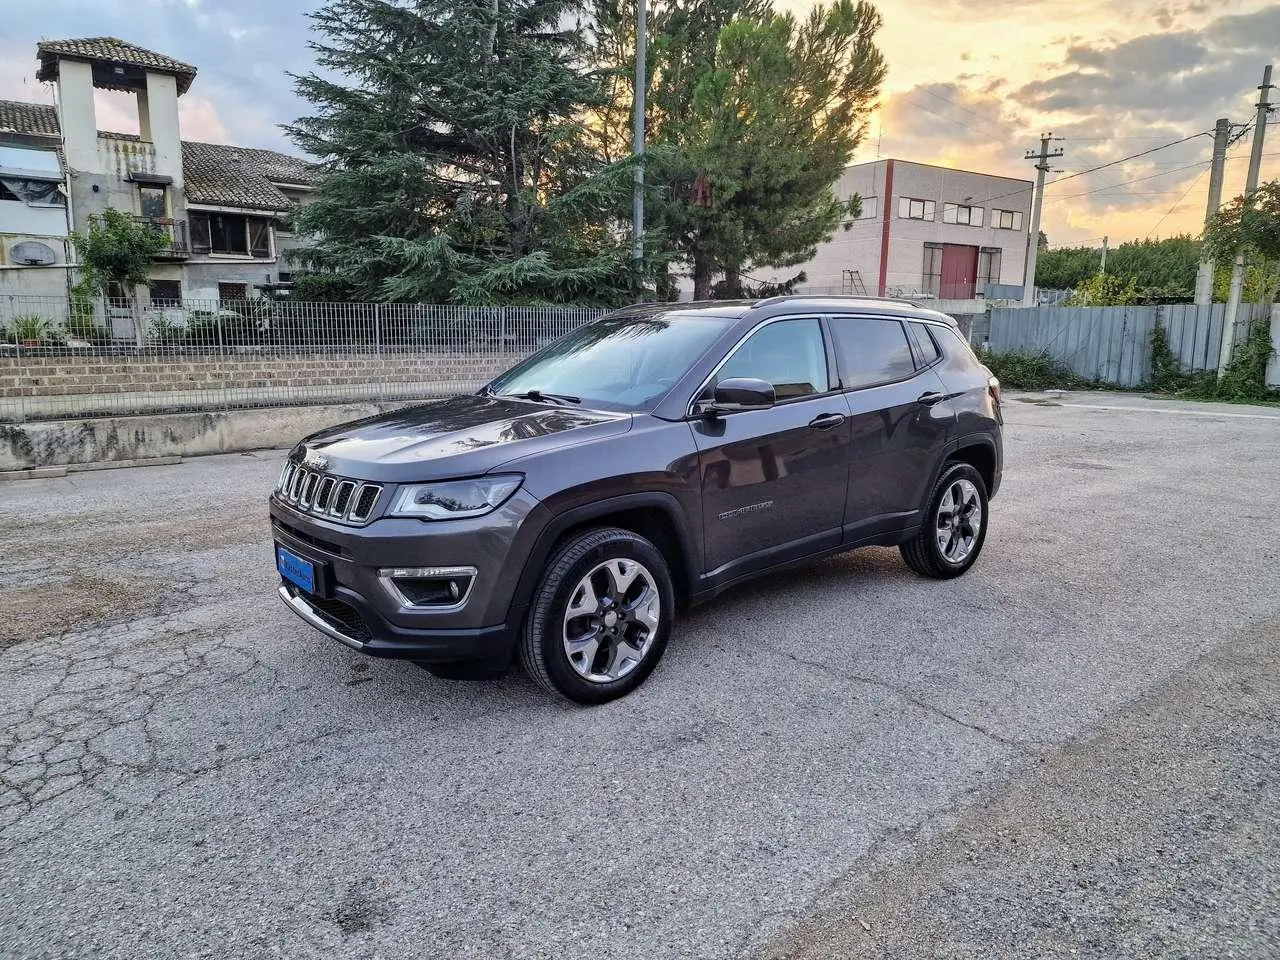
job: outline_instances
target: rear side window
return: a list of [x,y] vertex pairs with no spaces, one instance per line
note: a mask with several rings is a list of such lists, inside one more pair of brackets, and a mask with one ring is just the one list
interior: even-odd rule
[[915,374],[915,367],[910,346],[902,323],[895,319],[886,319],[834,316],[831,321],[840,367],[843,386],[847,389],[861,388],[904,379]]
[[977,358],[966,340],[955,329],[948,328],[939,331],[939,337],[942,342],[946,356],[945,370],[952,372],[987,376],[986,369]]
[[774,386],[777,399],[782,400],[826,392],[829,388],[825,348],[819,320],[806,318],[773,322],[754,333],[736,350],[719,371],[717,381],[740,377],[749,377],[764,380]]
[[941,353],[930,332],[928,325],[911,321],[909,325],[914,336],[923,367],[929,367],[941,357]]

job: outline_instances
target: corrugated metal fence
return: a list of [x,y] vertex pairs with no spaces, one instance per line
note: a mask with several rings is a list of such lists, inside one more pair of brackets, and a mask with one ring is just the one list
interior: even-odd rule
[[[1184,305],[1161,305],[1118,307],[1087,307],[993,308],[987,344],[991,350],[1003,352],[1045,353],[1067,364],[1072,370],[1085,379],[1127,387],[1138,387],[1149,381],[1151,370],[1151,335],[1158,322],[1167,332],[1170,348],[1186,371],[1217,370],[1226,305],[1216,304],[1206,306]],[[1241,315],[1249,320],[1266,317],[1272,307],[1242,306]]]

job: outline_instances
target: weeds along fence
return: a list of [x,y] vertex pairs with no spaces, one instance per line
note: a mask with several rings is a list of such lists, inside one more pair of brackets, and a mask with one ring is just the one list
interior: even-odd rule
[[474,389],[516,361],[605,311],[595,308],[458,307],[438,305],[265,301],[189,301],[140,307],[125,301],[0,296],[0,422],[71,417],[357,401],[388,401],[447,396]]

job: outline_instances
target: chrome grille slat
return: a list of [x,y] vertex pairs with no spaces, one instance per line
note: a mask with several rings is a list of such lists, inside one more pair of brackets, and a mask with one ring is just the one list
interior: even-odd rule
[[321,513],[328,512],[329,504],[335,484],[335,478],[330,476],[326,476],[321,479],[316,492],[314,503],[314,508],[317,513]]
[[336,516],[344,516],[349,507],[351,496],[355,490],[357,485],[354,481],[343,480],[337,485],[329,512]]
[[351,523],[365,523],[371,518],[380,500],[384,484],[370,483],[320,473],[294,461],[288,461],[282,470],[276,488],[278,497],[302,512],[325,516]]

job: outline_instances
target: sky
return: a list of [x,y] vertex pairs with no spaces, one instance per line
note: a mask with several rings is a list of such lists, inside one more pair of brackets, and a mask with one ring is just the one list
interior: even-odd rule
[[[1237,0],[882,0],[880,45],[890,66],[882,97],[854,161],[884,156],[1026,178],[1035,174],[1024,152],[1038,148],[1040,135],[1052,131],[1063,151],[1046,189],[1043,227],[1053,246],[1128,240],[1199,232],[1204,216],[1212,138],[1205,136],[1096,173],[1072,175],[1212,128],[1217,117],[1250,123],[1264,64],[1280,61],[1280,2]],[[180,103],[184,138],[292,150],[278,126],[306,112],[286,75],[311,69],[308,12],[317,8],[316,0],[53,0],[6,11],[0,45],[0,98],[52,103],[52,89],[35,80],[37,41],[109,34],[196,65],[200,74]],[[121,94],[99,95],[99,128],[136,131],[132,103]],[[1249,149],[1248,135],[1232,148],[1226,169],[1225,198],[1243,192]],[[1280,178],[1280,117],[1277,111],[1264,152],[1263,179]],[[775,0],[776,7],[804,14],[811,0]]]

